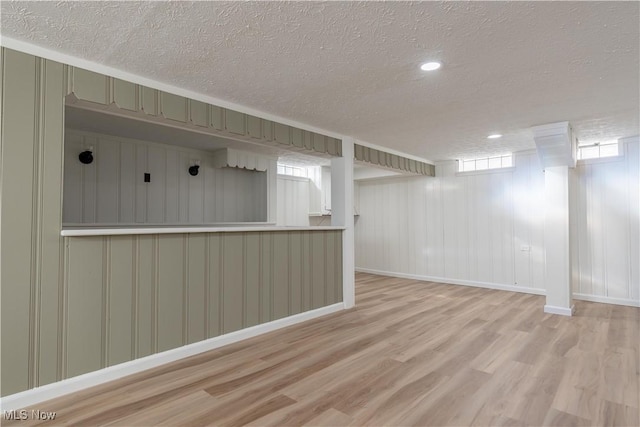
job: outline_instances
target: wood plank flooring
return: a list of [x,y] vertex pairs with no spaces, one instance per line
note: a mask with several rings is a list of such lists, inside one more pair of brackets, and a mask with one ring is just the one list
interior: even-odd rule
[[[543,314],[544,298],[533,295],[357,274],[357,308],[238,343],[38,405],[35,409],[58,412],[54,424],[135,426],[140,425],[245,425],[264,426],[307,425],[328,426],[359,425],[382,426],[410,425],[423,426],[573,426],[594,425],[639,426],[639,337],[640,309],[576,301],[577,313],[573,318]],[[35,425],[31,420],[4,424]]]

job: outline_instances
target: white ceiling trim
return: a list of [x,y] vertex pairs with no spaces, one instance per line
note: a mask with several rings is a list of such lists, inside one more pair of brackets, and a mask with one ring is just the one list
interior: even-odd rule
[[[177,95],[237,111],[313,132],[322,134],[339,139],[352,138],[348,135],[344,135],[320,128],[247,107],[172,85],[92,61],[87,60],[9,37],[3,35],[0,39],[0,46],[36,56],[120,79]],[[430,160],[406,153],[358,140],[357,143],[365,146],[412,159],[433,164]]]

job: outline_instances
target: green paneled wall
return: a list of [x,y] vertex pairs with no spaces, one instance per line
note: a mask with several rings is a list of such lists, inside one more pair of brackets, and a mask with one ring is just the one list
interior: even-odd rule
[[[186,113],[197,126],[230,126],[229,131],[240,131],[243,125],[251,137],[260,131],[261,137],[273,138],[273,123],[246,117],[227,123],[224,109],[174,98],[150,89],[87,72],[71,72],[71,67],[4,48],[0,52],[1,158],[1,332],[1,371],[0,394],[4,396],[232,331],[342,301],[342,247],[340,230],[291,231],[61,238],[64,106],[70,83],[79,91],[79,96],[96,103],[116,101],[120,107],[150,114],[163,114],[173,120],[183,120]],[[305,147],[313,135],[303,134]]]
[[342,150],[341,140],[235,111],[153,89],[74,67],[69,67],[67,90],[85,107],[101,109],[106,111],[116,109],[128,111],[130,116],[152,116],[168,119],[182,124],[186,127],[205,128],[213,134],[279,147],[297,151],[308,151],[326,156],[341,156]]
[[418,161],[400,156],[388,153],[358,144],[354,144],[354,156],[355,160],[402,171],[412,173],[429,176],[435,176],[435,166],[427,163]]
[[60,291],[59,284],[62,244],[60,235],[62,190],[62,168],[64,113],[64,81],[65,67],[60,64],[2,48],[0,70],[2,83],[1,104],[1,198],[1,338],[1,394],[6,395],[55,381],[60,378]]
[[65,237],[68,262],[65,269],[63,310],[67,323],[67,338],[62,351],[65,377],[77,375],[160,351],[166,350],[342,301],[342,230],[306,231],[279,231],[85,237]]

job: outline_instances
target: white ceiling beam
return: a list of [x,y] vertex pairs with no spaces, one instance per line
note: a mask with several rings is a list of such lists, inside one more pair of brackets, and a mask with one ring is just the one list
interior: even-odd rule
[[531,127],[539,158],[543,168],[561,166],[575,167],[576,163],[577,141],[574,135],[569,121],[560,122]]

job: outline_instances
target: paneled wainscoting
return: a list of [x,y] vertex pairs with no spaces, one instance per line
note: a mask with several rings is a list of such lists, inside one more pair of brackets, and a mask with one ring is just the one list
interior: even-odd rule
[[342,301],[341,231],[298,232],[282,232],[212,233],[140,236],[107,236],[66,238],[65,312],[67,324],[63,357],[66,378],[144,356]]
[[[59,381],[143,357],[336,303],[342,302],[342,230],[320,230],[315,231],[265,231],[76,237],[64,237],[64,263],[59,297],[60,303],[58,335],[50,338],[60,341],[57,353],[42,353],[37,346],[29,347],[31,358],[36,362],[46,357],[54,372],[35,372],[33,364],[29,364],[29,377],[39,374],[58,376]],[[29,323],[29,311],[24,311],[12,321]],[[18,388],[3,379],[3,387]]]
[[[357,274],[357,308],[280,330],[38,405],[36,409],[57,412],[56,423],[70,425],[304,425],[418,425],[422,426],[505,425],[603,425],[640,426],[638,406],[638,328],[640,309],[578,301],[576,317],[557,316],[543,313],[544,298],[534,295],[377,276],[361,273]],[[19,425],[36,424],[27,420]]]

